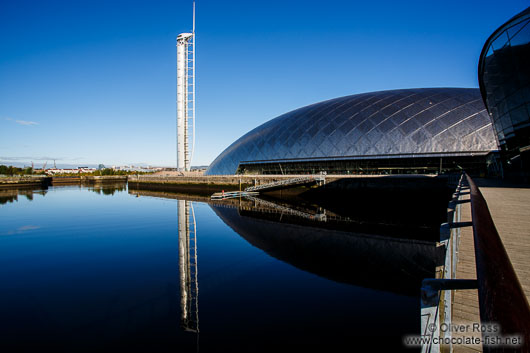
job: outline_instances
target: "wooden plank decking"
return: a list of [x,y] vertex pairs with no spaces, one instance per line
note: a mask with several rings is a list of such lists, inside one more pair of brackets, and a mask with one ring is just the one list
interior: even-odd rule
[[[457,325],[469,325],[480,322],[478,298],[478,290],[458,290],[454,292],[453,305],[453,323]],[[476,271],[474,249],[473,234],[472,227],[463,227],[461,233],[458,260],[457,265],[456,278],[461,279],[476,279]],[[452,347],[456,353],[463,352],[482,352],[482,345],[456,345]],[[462,204],[461,211],[461,222],[467,222],[471,221],[471,204],[468,202]],[[453,337],[458,337],[471,336],[480,337],[480,333],[453,333]],[[469,189],[464,189],[462,199],[465,200],[470,200]]]
[[[530,243],[530,188],[508,187],[501,187],[486,183],[479,183],[479,188],[487,203],[494,222],[503,243],[528,300],[530,300]],[[477,290],[461,290],[455,291],[453,305],[453,323],[458,324],[471,324],[480,322]],[[462,229],[456,277],[464,279],[476,279],[476,271],[474,251],[473,233],[471,226]],[[482,352],[482,347],[475,345],[465,345],[461,346],[454,346],[454,352]],[[463,203],[461,213],[463,222],[471,220],[471,212],[470,203]],[[453,337],[464,336],[454,333]],[[469,195],[465,195],[464,199],[469,199]]]

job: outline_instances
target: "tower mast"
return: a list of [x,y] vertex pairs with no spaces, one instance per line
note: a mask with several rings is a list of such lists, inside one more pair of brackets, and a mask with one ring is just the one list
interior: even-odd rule
[[189,171],[191,167],[191,161],[193,154],[195,143],[195,2],[193,2],[193,25],[191,33],[182,33],[177,36],[177,101],[177,169],[180,171]]

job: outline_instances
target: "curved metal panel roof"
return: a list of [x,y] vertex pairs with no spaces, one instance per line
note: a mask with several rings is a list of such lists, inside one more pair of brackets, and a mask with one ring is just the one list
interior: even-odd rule
[[220,154],[212,163],[206,172],[207,175],[219,175],[234,174],[240,162],[250,162],[255,161],[272,162],[286,159],[299,160],[318,158],[355,158],[371,156],[394,156],[425,153],[436,154],[489,152],[497,149],[497,141],[490,120],[478,89],[450,88],[426,88],[383,91],[346,96],[317,103],[286,113],[255,128],[237,140]]

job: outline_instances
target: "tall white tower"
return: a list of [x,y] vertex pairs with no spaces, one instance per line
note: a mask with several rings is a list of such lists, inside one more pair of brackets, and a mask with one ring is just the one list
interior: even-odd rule
[[195,42],[195,2],[193,2],[193,28],[191,33],[182,33],[177,36],[177,97],[176,101],[177,105],[177,169],[180,171],[189,171],[191,166],[195,142]]

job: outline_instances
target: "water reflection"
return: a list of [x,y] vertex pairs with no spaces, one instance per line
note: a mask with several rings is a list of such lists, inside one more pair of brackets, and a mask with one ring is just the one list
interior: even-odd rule
[[[14,191],[9,196],[18,198],[20,202],[3,206],[0,233],[12,232],[22,236],[0,236],[0,283],[4,284],[0,293],[0,351],[45,351],[94,352],[98,351],[187,352],[198,350],[199,326],[199,279],[201,283],[200,349],[205,352],[341,351],[345,345],[354,350],[363,337],[385,336],[378,344],[399,351],[402,335],[416,333],[419,328],[418,292],[410,289],[417,278],[430,271],[431,263],[422,263],[432,250],[428,241],[418,242],[412,237],[398,237],[390,232],[372,233],[362,232],[358,220],[311,203],[298,204],[266,199],[236,200],[205,204],[209,198],[130,191],[130,195],[116,190],[113,197],[95,193],[89,186],[50,187],[45,200],[36,196],[31,203]],[[424,269],[411,274],[411,263],[419,264]],[[201,271],[197,273],[199,254]],[[160,200],[160,196],[176,200]]]
[[[28,201],[33,201],[35,195],[39,195],[44,196],[48,193],[48,189],[42,189],[39,187],[34,189],[25,187],[26,188],[18,188],[0,189],[0,205],[2,205],[19,201],[19,196],[24,196]],[[89,190],[99,194],[111,196],[117,193],[127,191],[127,185],[124,181],[118,183],[114,182],[112,183],[104,183],[87,185],[73,184],[74,185],[79,185],[79,188],[86,188]],[[62,185],[60,186],[54,186],[54,188],[71,188],[73,185]]]
[[25,196],[26,200],[32,201],[35,194],[45,196],[47,192],[46,190],[36,189],[20,189],[14,188],[16,189],[0,189],[0,206],[8,203],[12,203],[18,201],[18,196]]
[[230,227],[249,243],[275,258],[301,269],[335,281],[375,289],[417,297],[422,278],[433,277],[435,268],[441,261],[441,254],[434,241],[418,240],[414,234],[409,238],[390,235],[358,232],[359,224],[319,207],[305,209],[258,198],[252,198],[229,203],[210,204],[215,213]]
[[108,195],[113,195],[117,192],[123,192],[127,190],[127,185],[124,181],[119,183],[112,183],[96,184],[92,186],[89,187],[90,190],[99,194]]
[[155,196],[178,199],[179,255],[182,312],[181,325],[185,330],[198,332],[197,279],[197,256],[195,224],[192,202],[181,200],[187,198],[208,203],[217,216],[247,242],[275,258],[303,270],[337,282],[409,296],[418,296],[422,279],[433,277],[436,266],[441,265],[441,252],[432,236],[437,231],[422,224],[397,224],[393,222],[385,222],[383,214],[377,222],[361,222],[358,218],[341,215],[315,204],[294,203],[273,198],[253,197],[212,202],[207,198],[193,197],[177,194],[135,190],[134,195]]
[[180,318],[181,327],[186,331],[199,333],[198,294],[197,250],[197,240],[195,215],[192,202],[190,201],[179,200],[177,208],[178,218],[179,259],[180,284],[181,304],[181,320]]

